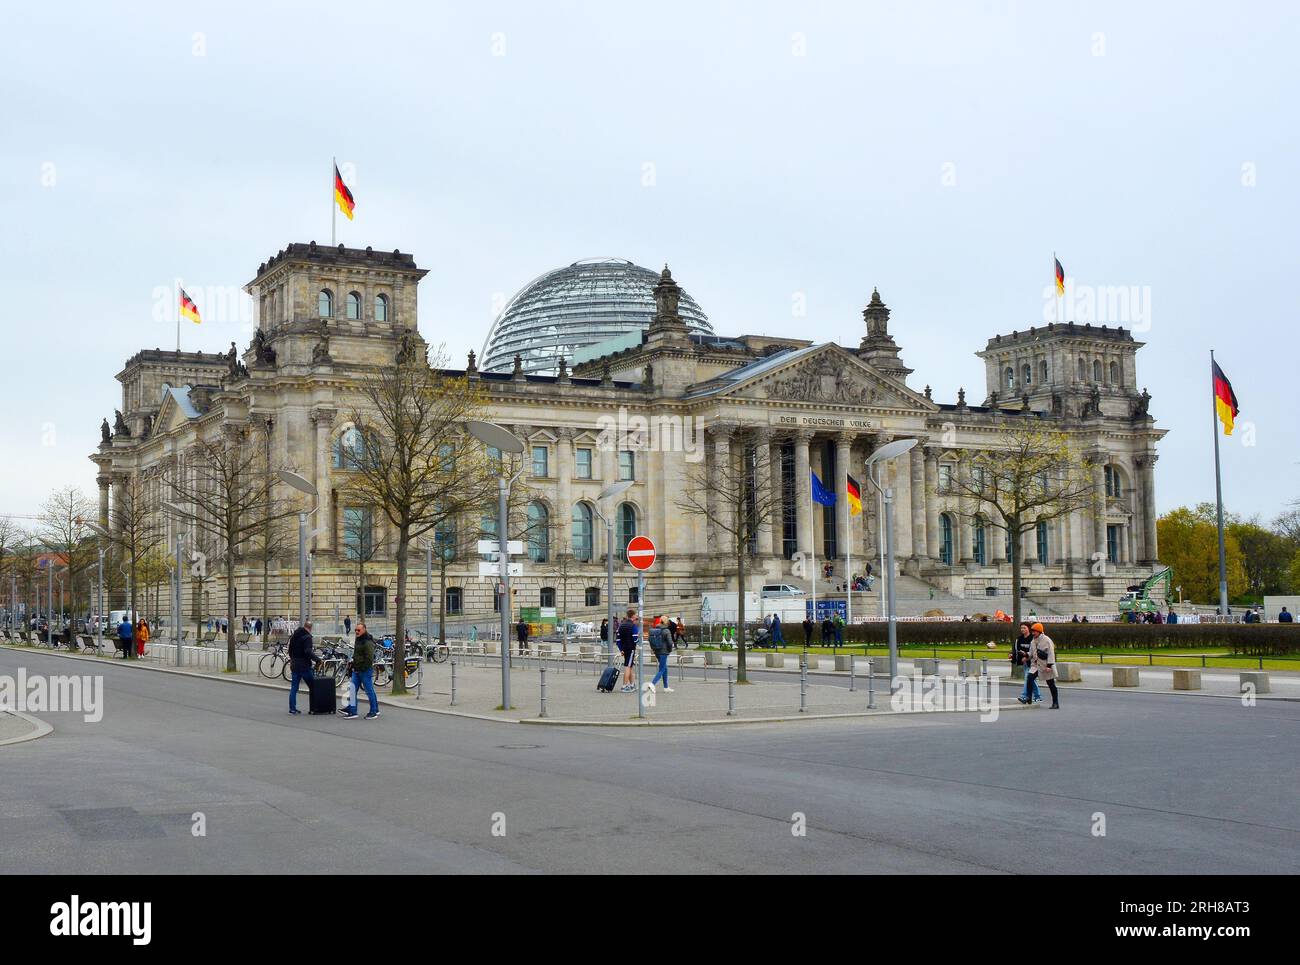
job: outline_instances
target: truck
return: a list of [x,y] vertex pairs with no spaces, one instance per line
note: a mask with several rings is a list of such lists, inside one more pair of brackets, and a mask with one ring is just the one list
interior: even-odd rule
[[1142,583],[1122,595],[1118,602],[1120,614],[1132,612],[1143,613],[1151,613],[1158,610],[1162,601],[1155,598],[1154,591],[1163,586],[1163,600],[1167,602],[1173,596],[1172,581],[1172,567],[1167,567],[1161,571],[1154,574]]

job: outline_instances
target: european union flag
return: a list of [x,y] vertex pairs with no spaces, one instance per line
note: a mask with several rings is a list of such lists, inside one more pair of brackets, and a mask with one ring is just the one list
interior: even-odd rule
[[834,505],[836,500],[836,496],[834,492],[827,489],[822,483],[815,472],[811,472],[812,499],[821,504],[829,506]]

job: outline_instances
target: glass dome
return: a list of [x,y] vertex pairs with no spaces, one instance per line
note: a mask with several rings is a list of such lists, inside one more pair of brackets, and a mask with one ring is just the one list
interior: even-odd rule
[[[512,372],[515,354],[521,355],[523,368],[526,373],[555,374],[560,356],[572,361],[577,350],[619,336],[648,329],[655,312],[653,291],[660,274],[619,258],[586,259],[544,274],[525,286],[509,301],[490,329],[481,352],[480,369],[492,372]],[[706,315],[690,295],[682,291],[678,311],[692,333],[713,333]]]

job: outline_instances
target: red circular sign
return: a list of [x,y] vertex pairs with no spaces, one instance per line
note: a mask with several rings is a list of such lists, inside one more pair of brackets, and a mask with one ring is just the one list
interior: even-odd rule
[[656,560],[656,549],[652,540],[645,536],[636,536],[627,544],[626,555],[629,563],[638,570],[648,570]]

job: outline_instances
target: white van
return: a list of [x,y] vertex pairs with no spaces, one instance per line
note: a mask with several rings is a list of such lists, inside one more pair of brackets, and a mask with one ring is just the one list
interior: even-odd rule
[[786,584],[769,584],[762,587],[761,594],[763,598],[775,598],[796,596],[801,597],[806,595],[805,591],[794,586]]

